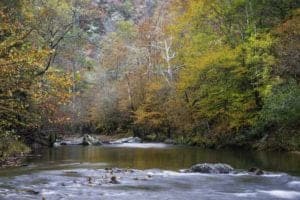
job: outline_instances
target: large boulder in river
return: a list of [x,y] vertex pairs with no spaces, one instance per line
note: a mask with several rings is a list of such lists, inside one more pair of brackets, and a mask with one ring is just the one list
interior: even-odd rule
[[191,167],[189,171],[192,172],[204,173],[217,174],[227,174],[233,171],[233,169],[230,165],[226,164],[218,163],[216,164],[205,163],[201,164],[197,164]]
[[110,142],[110,144],[116,144],[131,143],[140,143],[142,142],[141,138],[137,137],[127,137],[129,138],[124,138]]
[[101,145],[101,142],[97,139],[87,134],[86,133],[83,137],[82,141],[82,145],[87,145],[85,146],[92,145]]

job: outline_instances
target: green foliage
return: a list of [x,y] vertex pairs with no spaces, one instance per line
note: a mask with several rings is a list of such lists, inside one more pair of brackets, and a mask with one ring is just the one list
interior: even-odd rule
[[297,126],[300,118],[300,89],[298,84],[294,81],[289,81],[288,83],[280,85],[273,89],[272,93],[264,100],[265,104],[260,113],[260,118],[265,126],[270,125],[276,125],[282,127],[290,127]]
[[123,40],[127,40],[129,41],[135,38],[136,34],[134,24],[132,21],[119,21],[117,24],[118,31],[117,29],[117,31],[121,38],[125,39]]
[[[180,72],[178,82],[178,88],[185,98],[192,111],[192,123],[193,128],[190,134],[191,140],[187,142],[203,146],[234,145],[243,144],[247,141],[252,142],[248,134],[264,121],[266,126],[275,120],[278,129],[286,124],[295,124],[299,120],[298,99],[299,83],[289,84],[283,83],[283,78],[274,73],[282,58],[274,51],[279,39],[268,31],[292,13],[292,9],[299,5],[294,1],[287,1],[279,3],[272,1],[225,1],[220,2],[214,1],[189,1],[184,6],[185,14],[178,17],[177,21],[171,27],[171,32],[178,34],[177,45],[179,54],[177,62],[185,66]],[[293,26],[290,31],[298,34]],[[273,12],[262,13],[267,9]],[[297,44],[290,44],[291,49]]]
[[[194,117],[206,127],[204,131],[209,132],[211,128],[216,130],[212,131],[216,133],[234,132],[242,128],[249,127],[255,123],[257,110],[261,108],[262,104],[261,99],[269,92],[272,87],[273,82],[270,76],[271,68],[275,64],[275,59],[270,50],[273,43],[269,34],[250,37],[246,42],[233,49],[229,47],[222,47],[218,50],[210,51],[195,59],[195,66],[187,67],[183,70],[178,83],[181,89],[190,95],[190,106],[193,107]],[[213,127],[209,128],[208,124],[213,124]]]
[[131,0],[126,0],[121,4],[116,6],[117,9],[122,13],[124,17],[128,19],[129,18],[130,18],[133,12],[133,1]]
[[[207,147],[240,146],[250,146],[274,130],[270,127],[276,123],[276,130],[296,124],[299,119],[297,104],[299,87],[298,82],[290,82],[298,72],[296,64],[288,60],[285,55],[293,56],[292,60],[297,60],[297,55],[294,50],[297,49],[297,36],[298,32],[297,14],[293,14],[295,8],[299,7],[298,2],[293,0],[287,1],[266,1],[224,0],[220,1],[192,0],[183,2],[175,0],[172,8],[174,19],[167,28],[165,33],[174,39],[173,50],[177,54],[171,65],[183,66],[175,75],[176,77],[174,87],[163,83],[164,76],[149,79],[149,83],[145,85],[144,98],[135,111],[135,126],[140,130],[140,135],[152,140],[166,136],[176,138],[179,143],[185,143]],[[279,133],[274,135],[272,144],[282,147],[292,145],[292,140],[285,139],[286,143],[276,142],[283,140]],[[155,57],[156,65],[158,69],[163,63]],[[148,26],[143,26],[140,32],[147,30]],[[293,134],[299,128],[294,126],[292,130]],[[288,69],[283,66],[294,67],[294,69]],[[288,23],[283,21],[290,17]],[[292,45],[288,39],[295,41]],[[155,44],[154,39],[149,44]],[[144,42],[148,44],[147,38]]]

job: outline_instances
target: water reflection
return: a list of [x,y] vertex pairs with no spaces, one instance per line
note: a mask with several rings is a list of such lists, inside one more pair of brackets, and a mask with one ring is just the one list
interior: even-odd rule
[[208,162],[214,163],[218,162],[227,163],[238,169],[247,169],[254,166],[270,171],[285,172],[295,175],[300,175],[300,156],[296,154],[280,153],[240,151],[220,150],[204,150],[199,148],[178,146],[167,146],[164,148],[147,148],[114,146],[96,146],[92,147],[72,146],[65,146],[57,148],[49,149],[42,152],[42,157],[39,159],[32,159],[28,161],[35,164],[52,163],[106,163],[110,166],[122,168],[151,169],[156,168],[172,170],[176,170],[184,168],[188,168],[192,165],[197,163]]

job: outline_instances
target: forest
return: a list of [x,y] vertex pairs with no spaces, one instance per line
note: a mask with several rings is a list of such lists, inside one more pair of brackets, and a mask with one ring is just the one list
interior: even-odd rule
[[300,149],[300,1],[296,0],[145,0],[0,0],[0,161],[4,160],[8,157],[28,152],[32,149],[53,145],[56,139],[65,135],[80,134],[91,134],[111,136],[120,134],[136,136],[150,142],[163,142],[167,140],[177,144],[183,144],[215,149],[228,148],[286,151],[296,151]]

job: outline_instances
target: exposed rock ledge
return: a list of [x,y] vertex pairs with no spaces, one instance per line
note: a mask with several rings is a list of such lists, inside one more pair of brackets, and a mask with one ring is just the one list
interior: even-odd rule
[[[98,139],[97,138],[87,134],[86,134],[82,137],[69,139],[69,140],[56,141],[53,146],[55,147],[65,145],[87,145],[85,146],[94,145],[100,145],[104,144]],[[107,144],[114,144],[133,143],[142,143],[142,139],[138,137],[127,137],[129,138],[124,138],[112,141],[106,142],[104,143]]]
[[63,145],[87,145],[85,146],[92,145],[102,145],[102,142],[98,139],[90,135],[86,134],[82,137],[76,138],[68,140],[64,140],[55,142],[53,146],[55,147]]
[[[181,171],[181,172],[186,173],[198,173],[217,174],[223,174],[236,173],[240,173],[236,170],[233,170],[235,169],[231,166],[227,164],[219,163],[214,164],[210,163],[200,163],[202,164],[197,164],[192,166],[190,169],[182,170]],[[265,174],[265,172],[259,168],[253,167],[247,171],[248,174],[253,175],[261,175]]]
[[185,172],[195,172],[200,173],[217,174],[227,174],[231,172],[233,172],[234,169],[229,165],[228,164],[216,163],[218,164],[204,163],[200,163],[202,164],[197,164],[192,166],[190,169],[182,171]]
[[141,138],[137,137],[127,137],[129,138],[124,138],[110,142],[108,143],[111,144],[116,144],[131,143],[140,143],[142,142]]

